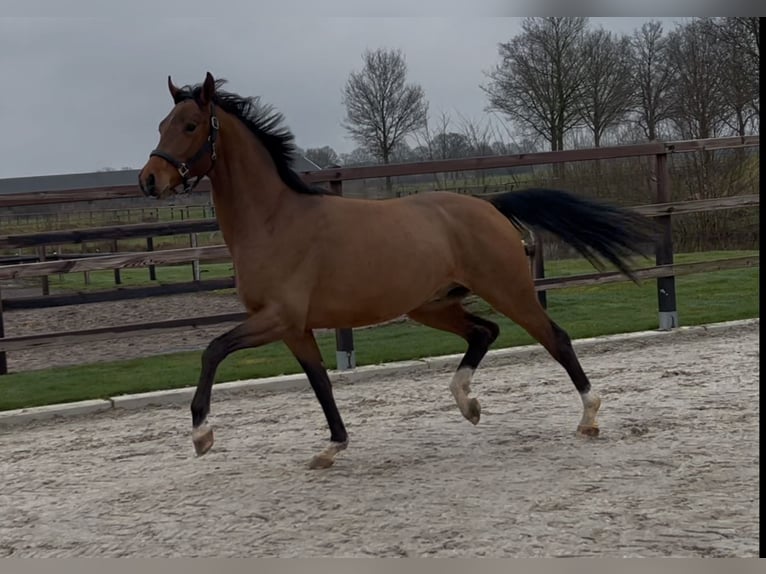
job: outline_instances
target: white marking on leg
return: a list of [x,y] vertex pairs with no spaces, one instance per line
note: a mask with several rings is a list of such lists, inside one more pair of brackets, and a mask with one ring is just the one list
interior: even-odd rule
[[193,428],[192,433],[192,438],[195,450],[198,456],[201,456],[210,450],[214,442],[214,438],[212,429],[205,421],[197,427]]
[[450,389],[461,412],[465,418],[475,425],[479,422],[480,416],[480,404],[476,398],[469,398],[470,388],[470,383],[475,370],[470,367],[461,367],[455,373],[450,384]]
[[598,429],[598,425],[596,421],[596,416],[601,404],[601,400],[597,394],[592,390],[581,394],[581,397],[583,405],[583,414],[579,425],[578,430],[583,431],[587,434],[592,429]]
[[348,441],[342,442],[333,442],[331,441],[327,447],[319,454],[313,457],[309,464],[310,469],[325,468],[331,467],[334,462],[335,456],[341,451],[346,449],[348,445]]
[[449,387],[461,412],[465,415],[467,411],[469,399],[468,395],[470,391],[470,383],[475,370],[469,367],[460,367],[455,373],[450,383]]

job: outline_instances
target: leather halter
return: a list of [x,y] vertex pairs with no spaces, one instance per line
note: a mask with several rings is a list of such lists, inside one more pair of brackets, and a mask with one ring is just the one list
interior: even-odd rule
[[[220,128],[220,124],[215,114],[215,107],[211,101],[210,107],[211,111],[210,120],[210,131],[207,139],[201,147],[192,157],[185,161],[181,161],[169,154],[159,149],[155,149],[150,153],[150,157],[154,156],[162,158],[175,167],[178,171],[182,179],[184,193],[189,193],[199,184],[200,180],[208,174],[212,169],[215,163],[217,157],[216,144],[217,135]],[[206,172],[198,176],[192,184],[189,178],[192,167],[209,151],[210,157],[210,165]]]

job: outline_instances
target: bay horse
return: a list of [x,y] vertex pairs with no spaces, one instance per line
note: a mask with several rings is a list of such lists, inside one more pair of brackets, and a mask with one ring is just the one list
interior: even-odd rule
[[204,175],[210,179],[217,220],[236,269],[238,295],[249,316],[244,322],[212,340],[203,352],[198,383],[191,403],[192,439],[197,456],[203,456],[213,445],[213,430],[207,422],[215,373],[222,359],[236,351],[282,340],[301,365],[324,413],[330,432],[330,444],[310,460],[309,468],[331,467],[337,453],[347,448],[348,437],[313,330],[323,328],[354,328],[387,321],[404,315],[421,324],[458,335],[467,341],[467,349],[448,386],[462,415],[474,425],[480,421],[480,403],[469,395],[472,376],[500,331],[498,325],[465,309],[462,299],[473,293],[525,329],[566,370],[581,398],[583,411],[576,434],[595,437],[600,432],[596,418],[601,402],[580,365],[567,332],[554,322],[539,303],[522,241],[522,224],[553,232],[600,268],[599,255],[637,282],[627,262],[630,254],[645,254],[641,246],[652,241],[641,218],[632,211],[575,196],[561,190],[531,189],[500,194],[487,199],[436,191],[387,200],[345,198],[305,183],[291,167],[294,151],[293,136],[283,124],[283,115],[256,99],[221,90],[225,80],[215,80],[209,71],[201,84],[179,88],[167,77],[174,106],[159,125],[159,142],[139,174],[139,186],[145,195],[164,199],[180,190],[189,192]]

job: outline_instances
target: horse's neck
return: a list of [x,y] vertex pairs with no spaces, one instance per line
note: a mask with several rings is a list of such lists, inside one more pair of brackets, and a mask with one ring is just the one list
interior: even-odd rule
[[221,127],[218,159],[210,176],[214,204],[221,229],[225,240],[231,251],[236,243],[264,230],[269,219],[273,217],[278,208],[286,187],[280,178],[267,151],[245,127],[234,117],[229,116],[221,118]]

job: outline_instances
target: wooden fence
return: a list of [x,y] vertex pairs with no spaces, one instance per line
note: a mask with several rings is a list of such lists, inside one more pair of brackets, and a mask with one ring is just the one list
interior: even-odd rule
[[[654,157],[654,179],[655,203],[633,207],[639,212],[657,220],[663,232],[656,246],[656,265],[637,271],[640,279],[657,279],[659,329],[671,329],[678,326],[675,286],[675,276],[718,270],[759,266],[759,255],[680,265],[674,264],[671,219],[674,215],[717,210],[759,206],[759,194],[671,202],[667,156],[673,154],[759,146],[759,136],[669,142],[553,152],[434,161],[394,165],[330,169],[302,175],[308,182],[328,185],[332,193],[341,194],[343,181],[402,176],[622,158]],[[41,261],[0,265],[0,280],[47,276],[53,274],[139,268],[206,261],[229,261],[229,253],[224,245],[151,251],[152,241],[155,237],[215,231],[219,226],[213,219],[198,219],[0,236],[0,248],[37,248],[42,254]],[[234,277],[100,291],[5,299],[0,292],[0,374],[7,372],[5,352],[75,343],[104,338],[116,338],[242,320],[244,313],[213,315],[72,331],[6,337],[3,328],[2,310],[29,309],[215,290],[234,286]],[[132,186],[114,188],[46,192],[0,196],[0,206],[40,204],[140,196],[140,191]],[[44,250],[46,246],[145,237],[148,243],[148,251],[48,260]],[[576,286],[605,284],[628,280],[617,272],[595,273],[576,276],[545,278],[543,252],[538,246],[530,253],[538,291],[544,304],[545,291]],[[353,332],[339,329],[336,333],[338,369],[355,367]],[[199,187],[208,191],[209,182],[203,181]]]

